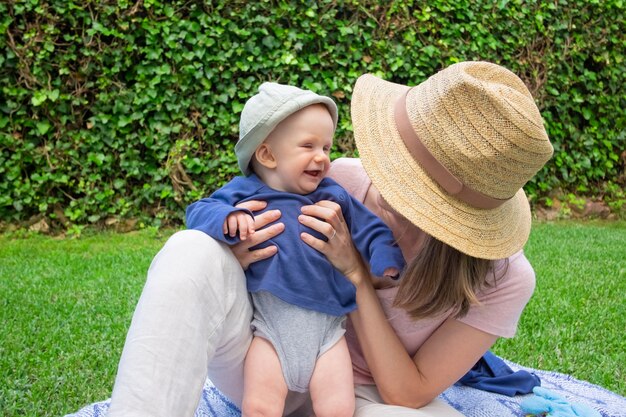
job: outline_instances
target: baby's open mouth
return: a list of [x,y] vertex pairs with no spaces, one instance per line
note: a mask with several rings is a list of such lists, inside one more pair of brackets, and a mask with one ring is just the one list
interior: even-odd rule
[[321,171],[319,170],[307,170],[303,172],[306,174],[314,177],[318,177],[321,173]]

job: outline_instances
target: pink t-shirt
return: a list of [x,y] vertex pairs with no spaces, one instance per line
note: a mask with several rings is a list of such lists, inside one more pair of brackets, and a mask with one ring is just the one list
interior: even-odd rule
[[[506,337],[514,336],[521,313],[532,295],[535,285],[535,273],[521,250],[509,258],[508,268],[504,260],[495,261],[495,272],[498,279],[496,285],[478,293],[479,305],[471,306],[467,315],[457,320],[478,329],[497,336]],[[415,321],[408,316],[404,310],[392,307],[397,288],[388,288],[376,291],[388,320],[410,355],[414,356],[424,341],[449,317],[451,313],[435,318]],[[361,201],[365,201],[371,186],[371,182],[358,159],[340,158],[333,162],[329,175],[350,192],[353,196]],[[355,331],[348,319],[346,336],[352,359],[356,384],[375,384],[361,350]],[[376,213],[381,209],[373,205],[377,200],[372,198],[366,206]],[[403,231],[396,231],[393,224],[388,224],[396,236]]]

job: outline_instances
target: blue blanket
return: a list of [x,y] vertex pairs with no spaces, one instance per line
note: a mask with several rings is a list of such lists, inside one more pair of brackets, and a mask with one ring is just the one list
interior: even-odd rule
[[[603,388],[561,373],[537,370],[523,367],[514,363],[505,361],[513,370],[524,370],[535,374],[540,378],[542,387],[546,388],[562,396],[569,401],[587,405],[596,410],[604,417],[626,417],[626,398]],[[518,395],[511,397],[457,384],[442,393],[440,397],[468,417],[525,417],[520,407],[520,402],[528,395]],[[233,404],[207,380],[204,387],[201,399],[194,417],[240,417],[240,410]],[[105,417],[109,404],[107,400],[88,405],[76,412],[65,417]]]

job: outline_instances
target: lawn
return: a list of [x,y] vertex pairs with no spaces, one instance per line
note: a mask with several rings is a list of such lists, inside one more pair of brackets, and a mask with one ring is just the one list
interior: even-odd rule
[[[125,335],[150,262],[168,235],[143,230],[135,233],[86,235],[77,239],[58,239],[40,236],[21,238],[0,235],[0,280],[2,336],[0,340],[0,416],[61,416],[75,411],[86,404],[109,398]],[[537,289],[522,318],[517,337],[499,341],[493,349],[497,354],[526,366],[566,373],[625,395],[626,383],[623,366],[626,362],[626,303],[626,223],[567,223],[536,223],[525,251],[537,273]]]
[[610,223],[554,223],[534,224],[530,239],[524,250],[535,270],[537,283],[535,292],[523,314],[516,337],[508,340],[502,339],[495,345],[494,352],[508,359],[530,367],[561,372],[586,380],[626,396],[626,339],[625,335],[626,327],[626,222]]

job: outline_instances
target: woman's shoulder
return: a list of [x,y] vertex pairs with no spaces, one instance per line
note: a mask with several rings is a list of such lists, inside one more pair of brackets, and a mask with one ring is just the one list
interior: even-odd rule
[[477,298],[482,303],[498,303],[503,300],[510,299],[515,299],[524,304],[529,300],[534,291],[536,282],[534,269],[524,254],[522,250],[505,259],[498,260],[494,262],[493,272],[490,272],[485,285],[482,289],[477,291]]
[[343,157],[337,159],[332,162],[328,175],[332,179],[345,189],[355,198],[359,201],[363,202],[371,185],[371,181],[361,163],[360,159],[356,158],[349,158]]
[[468,314],[458,320],[484,331],[501,337],[513,337],[516,331],[518,322],[522,312],[533,294],[535,287],[535,275],[534,270],[522,251],[521,251],[506,259],[496,261],[494,267],[494,280],[485,288],[477,293],[479,303],[470,307]]
[[524,254],[522,249],[508,258],[501,260],[495,262],[494,269],[495,282],[493,286],[496,291],[500,288],[504,288],[513,287],[517,290],[527,289],[523,292],[530,297],[535,287],[535,273],[532,266]]

